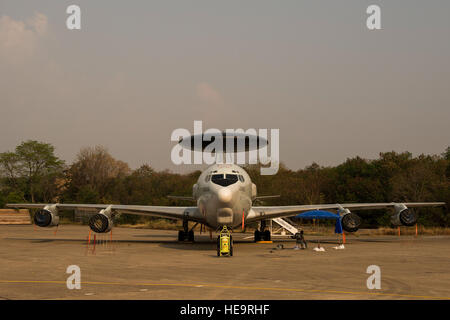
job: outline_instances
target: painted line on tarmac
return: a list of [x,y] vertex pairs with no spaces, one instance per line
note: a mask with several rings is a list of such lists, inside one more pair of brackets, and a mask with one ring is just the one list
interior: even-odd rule
[[[411,298],[431,299],[450,300],[450,297],[427,296],[391,293],[371,292],[344,291],[332,290],[318,290],[306,289],[288,288],[266,287],[256,287],[236,286],[224,285],[202,284],[194,284],[172,283],[168,284],[162,283],[136,283],[132,284],[113,282],[96,282],[86,281],[81,283],[81,285],[105,285],[128,286],[164,286],[181,287],[204,288],[214,288],[233,289],[254,290],[277,291],[313,293],[328,293],[341,294],[364,295],[370,295],[387,296]],[[29,284],[33,283],[42,284],[66,284],[66,281],[51,281],[29,280],[0,280],[0,283],[11,284]]]

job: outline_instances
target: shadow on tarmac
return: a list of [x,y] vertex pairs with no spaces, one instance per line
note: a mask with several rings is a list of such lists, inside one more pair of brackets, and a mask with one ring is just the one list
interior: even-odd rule
[[[211,238],[208,236],[196,236],[195,242],[178,242],[176,238],[172,235],[137,235],[134,237],[154,237],[158,239],[129,239],[123,240],[117,239],[113,239],[112,242],[118,244],[158,244],[162,247],[180,250],[211,250],[216,248],[216,237]],[[51,238],[43,238],[39,239],[33,238],[17,238],[9,237],[4,240],[11,240],[28,241],[31,243],[74,242],[78,242],[83,245],[86,245],[86,239]],[[347,244],[360,242],[367,243],[390,243],[400,241],[410,241],[410,238],[397,239],[393,238],[385,238],[375,239],[361,238],[355,239],[347,239]],[[339,244],[339,239],[306,239],[307,243]],[[273,239],[273,243],[295,243],[295,240],[291,239]],[[243,243],[253,243],[253,239],[239,239],[234,238],[234,243],[238,244]],[[110,241],[103,239],[97,239],[97,243]],[[166,240],[160,238],[171,238]],[[91,237],[91,243],[94,241]]]

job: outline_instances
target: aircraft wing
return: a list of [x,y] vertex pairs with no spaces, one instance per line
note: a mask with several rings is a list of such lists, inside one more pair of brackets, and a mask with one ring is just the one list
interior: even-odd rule
[[176,219],[182,219],[186,218],[193,221],[202,221],[203,217],[197,207],[185,207],[151,206],[129,205],[88,204],[48,204],[42,203],[38,204],[28,203],[24,203],[20,204],[7,204],[6,207],[15,208],[41,209],[49,205],[55,205],[60,210],[80,210],[94,212],[99,212],[100,210],[109,208],[115,213],[120,213],[149,216],[155,216]]
[[195,198],[188,196],[174,196],[170,195],[166,197],[168,197],[168,198],[176,200],[195,201],[196,201]]
[[354,210],[388,209],[392,209],[397,205],[404,205],[411,208],[418,207],[429,207],[446,206],[445,202],[416,202],[414,203],[355,203],[333,204],[302,205],[292,206],[260,206],[252,207],[252,210],[247,217],[247,222],[269,219],[280,217],[287,217],[296,215],[300,213],[312,210],[329,210],[336,211],[345,209]]

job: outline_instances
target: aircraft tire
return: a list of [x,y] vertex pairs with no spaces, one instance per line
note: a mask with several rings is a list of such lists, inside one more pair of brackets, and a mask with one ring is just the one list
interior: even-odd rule
[[178,236],[178,241],[184,241],[184,231],[180,230],[179,229]]
[[220,236],[218,236],[217,239],[217,256],[220,256]]
[[230,237],[230,256],[233,256],[233,242],[231,234]]
[[259,230],[255,230],[254,235],[254,242],[257,242],[261,240],[261,232]]
[[263,235],[264,241],[270,241],[271,239],[271,234],[269,230],[267,230],[263,232]]
[[194,231],[192,230],[188,232],[188,241],[194,242]]

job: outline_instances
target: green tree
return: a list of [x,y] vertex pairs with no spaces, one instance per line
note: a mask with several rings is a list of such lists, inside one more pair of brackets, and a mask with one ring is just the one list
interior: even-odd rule
[[449,161],[450,161],[450,146],[446,148],[446,150],[442,155],[443,158]]
[[8,152],[0,153],[0,168],[2,176],[7,185],[14,190],[23,192],[27,200],[34,202],[38,199],[44,201],[52,200],[50,198],[56,195],[56,192],[48,192],[50,188],[53,190],[57,188],[57,179],[62,177],[64,166],[64,162],[54,155],[54,147],[50,144],[31,140],[27,140],[16,147],[15,152]]
[[99,146],[92,148],[82,148],[78,154],[76,161],[71,165],[67,173],[67,190],[65,194],[65,198],[70,200],[79,202],[81,200],[87,198],[92,200],[94,196],[101,202],[114,202],[109,196],[120,178],[123,178],[130,174],[130,168],[125,162],[114,159],[109,153],[105,147]]

